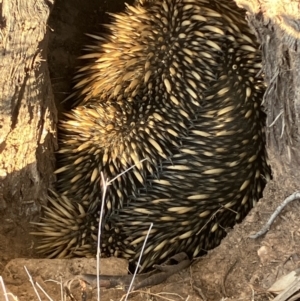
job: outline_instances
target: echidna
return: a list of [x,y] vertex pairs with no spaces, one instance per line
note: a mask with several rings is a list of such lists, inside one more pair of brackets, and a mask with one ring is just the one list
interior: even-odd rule
[[[110,34],[102,37],[93,36],[96,40],[94,46],[88,46],[87,65],[78,72],[73,98],[76,104],[60,123],[60,143],[57,193],[49,197],[50,203],[39,226],[41,240],[40,251],[50,257],[93,256],[96,252],[99,212],[102,196],[105,200],[103,229],[101,239],[102,254],[126,257],[134,264],[138,257],[150,224],[154,223],[142,257],[142,269],[148,268],[174,254],[183,251],[193,257],[219,244],[226,228],[231,227],[245,216],[261,196],[266,180],[271,177],[265,149],[264,114],[261,108],[261,103],[264,87],[262,80],[257,74],[261,68],[261,58],[256,39],[247,26],[244,13],[231,0],[140,0],[133,6],[128,5],[125,12],[113,15],[114,20],[108,27]],[[114,180],[103,195],[104,185],[101,175],[110,180],[134,165],[137,166]]]

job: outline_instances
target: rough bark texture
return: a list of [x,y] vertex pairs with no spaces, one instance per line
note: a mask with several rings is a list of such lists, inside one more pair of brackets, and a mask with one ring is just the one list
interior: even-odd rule
[[43,0],[0,0],[0,137],[0,269],[9,259],[17,257],[31,257],[34,253],[33,243],[34,239],[29,235],[30,229],[29,221],[35,220],[39,217],[41,204],[46,204],[46,197],[47,189],[54,180],[53,174],[54,166],[54,150],[56,142],[55,133],[56,113],[47,63],[48,34],[46,34],[47,24],[53,1]]
[[1,47],[0,60],[1,69],[0,78],[0,169],[0,213],[6,211],[17,213],[23,215],[31,215],[38,210],[35,200],[44,198],[44,194],[52,179],[52,173],[54,166],[54,157],[55,127],[56,113],[47,64],[47,49],[48,39],[46,33],[47,22],[53,2],[45,0],[25,0],[3,0],[0,4]]
[[265,96],[264,102],[267,112],[267,134],[268,150],[273,171],[274,179],[280,189],[284,188],[291,193],[295,190],[299,190],[300,162],[300,47],[300,2],[296,0],[236,0],[237,4],[248,11],[249,20],[256,32],[262,46],[265,79],[268,87]]

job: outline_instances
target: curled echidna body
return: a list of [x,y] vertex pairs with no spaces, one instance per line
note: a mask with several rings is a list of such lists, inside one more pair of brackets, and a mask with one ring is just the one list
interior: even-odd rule
[[[264,89],[261,79],[257,75],[261,67],[261,57],[255,37],[248,28],[243,12],[231,0],[138,0],[135,6],[127,6],[126,11],[113,16],[114,20],[108,27],[111,34],[104,37],[93,36],[97,43],[88,47],[87,64],[77,74],[74,97],[76,105],[60,123],[60,143],[57,193],[52,195],[39,229],[41,238],[40,251],[51,257],[89,256],[96,253],[99,213],[102,197],[104,198],[104,220],[101,237],[101,250],[103,254],[121,256],[136,262],[149,227],[153,223],[142,259],[142,268],[147,268],[182,250],[193,257],[217,245],[225,234],[225,229],[232,226],[246,215],[260,197],[270,173],[266,158],[264,125],[265,117],[260,106]],[[108,186],[105,196],[101,172],[105,179],[110,180],[134,165],[137,166],[116,179]]]

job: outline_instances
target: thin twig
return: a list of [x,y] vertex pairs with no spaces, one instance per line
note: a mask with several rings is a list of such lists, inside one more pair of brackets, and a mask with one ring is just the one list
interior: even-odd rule
[[[199,235],[204,228],[208,225],[211,220],[212,222],[212,220],[217,214],[219,212],[223,209],[224,209],[224,207],[222,206],[216,210],[210,217],[207,221],[202,227],[196,234],[197,235]],[[228,208],[226,208],[226,209],[230,209]]]
[[105,199],[107,188],[107,183],[104,178],[103,172],[101,170],[101,177],[103,185],[104,190],[103,190],[101,207],[100,212],[98,228],[98,233],[97,252],[97,257],[96,255],[97,263],[96,271],[97,275],[97,300],[100,301],[100,285],[99,281],[100,269],[100,244],[102,223],[103,212],[104,208]]
[[136,276],[138,269],[140,265],[140,263],[144,250],[146,244],[151,230],[153,226],[153,223],[150,224],[150,225],[146,236],[140,253],[137,264],[135,268],[135,270],[129,287],[125,298],[125,301],[127,301],[127,299],[132,288],[134,280]]
[[280,116],[284,113],[284,112],[283,108],[282,111],[281,109],[279,113],[274,120],[268,127],[272,127],[276,122]]
[[61,299],[62,301],[66,301],[65,295],[64,292],[63,283],[61,275],[60,277],[60,281],[61,295]]
[[4,282],[2,276],[0,276],[0,282],[3,290],[4,298],[5,296],[5,301],[10,301],[8,299],[6,290]]
[[225,274],[222,280],[221,286],[223,295],[227,296],[226,287],[226,281],[228,277],[229,274],[231,273],[238,261],[239,260],[235,260],[233,263],[225,273]]
[[249,236],[250,238],[255,239],[265,234],[270,228],[270,227],[275,219],[280,213],[286,205],[295,200],[300,199],[300,192],[295,192],[284,200],[282,204],[279,205],[271,216],[267,223],[262,227],[262,229],[255,234]]
[[[129,293],[129,294],[138,293],[145,294],[149,296],[153,296],[157,298],[161,298],[163,300],[170,301],[174,301],[176,300],[172,299],[162,296],[166,294],[169,295],[173,295],[178,297],[182,299],[184,298],[178,294],[174,293],[164,293],[166,292],[154,293],[147,292],[145,291],[137,290]],[[125,295],[123,295],[120,301],[124,301],[127,300],[123,298],[126,298],[127,294]]]
[[67,301],[64,299],[66,299],[65,297],[63,284],[61,275],[60,277],[60,281],[55,280],[51,279],[46,280],[43,282],[55,282],[53,283],[58,284],[60,285],[61,297],[61,301]]
[[40,285],[37,281],[36,284],[36,285],[44,294],[50,301],[54,301],[53,300],[46,292]]
[[[100,301],[100,258],[101,252],[100,248],[101,244],[100,244],[103,215],[105,200],[107,190],[107,186],[109,185],[118,178],[126,173],[132,169],[136,167],[136,165],[133,165],[112,179],[108,181],[108,179],[105,179],[102,171],[100,172],[103,185],[103,190],[101,204],[100,214],[99,218],[98,231],[97,253],[96,257],[97,261],[97,271],[96,269],[97,277],[97,300]],[[148,159],[144,158],[139,162],[141,163]],[[149,232],[148,231],[146,238],[147,240],[149,233]],[[150,225],[150,231],[153,225],[153,224]],[[142,251],[143,253],[143,250],[144,246],[143,246]],[[134,281],[134,276],[133,279]]]
[[[132,169],[136,167],[136,165],[134,165],[130,167],[121,173],[119,174],[115,177],[106,183],[108,183],[108,185],[109,185],[118,178]],[[146,160],[148,159],[146,158],[144,159],[143,159],[140,161],[139,162],[141,163],[145,161]]]
[[32,278],[29,272],[26,267],[25,265],[24,268],[29,278],[30,283],[31,283],[36,295],[37,295],[39,301],[42,301],[36,288]]

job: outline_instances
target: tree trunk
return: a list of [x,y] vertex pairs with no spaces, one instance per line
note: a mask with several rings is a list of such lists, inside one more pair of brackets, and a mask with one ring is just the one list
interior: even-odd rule
[[236,0],[237,4],[247,10],[249,21],[256,32],[262,46],[261,46],[263,57],[265,79],[267,86],[267,90],[265,94],[264,103],[267,113],[267,146],[273,173],[275,187],[279,190],[285,190],[286,196],[299,189],[300,167],[300,67],[300,4],[299,0]]
[[45,200],[47,189],[53,180],[54,158],[54,148],[56,144],[56,138],[55,126],[57,117],[47,64],[47,55],[48,35],[46,34],[47,22],[53,2],[46,0],[1,0],[0,5],[0,45],[1,49],[0,58],[0,180],[0,213],[2,217],[0,225],[0,230],[7,226],[8,220],[13,219],[17,222],[23,221],[25,216],[32,216],[40,211],[38,200]]

